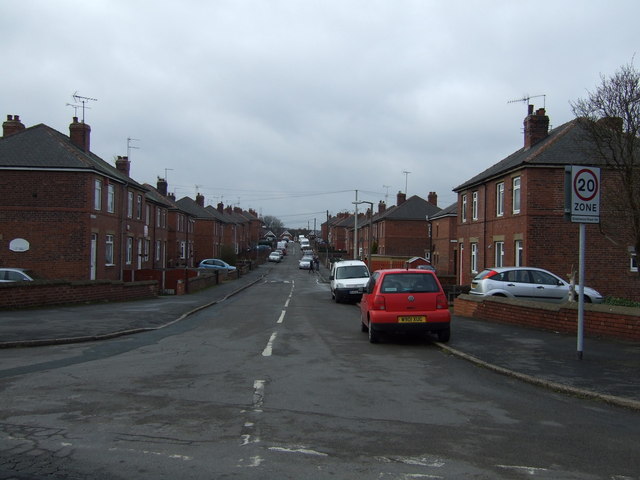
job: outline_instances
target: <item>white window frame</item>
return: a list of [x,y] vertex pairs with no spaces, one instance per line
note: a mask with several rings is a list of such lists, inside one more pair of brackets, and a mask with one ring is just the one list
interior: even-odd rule
[[514,266],[523,266],[522,264],[523,252],[523,241],[521,240],[516,240],[514,243]]
[[465,193],[462,197],[462,210],[461,215],[462,221],[464,224],[467,220],[467,196]]
[[633,272],[638,272],[638,268],[637,259],[636,253],[634,251],[630,251],[630,271]]
[[132,264],[133,254],[133,237],[127,237],[126,242],[126,262],[127,266]]
[[127,213],[127,217],[132,219],[133,215],[133,204],[134,196],[133,192],[129,191],[128,192],[128,198]]
[[504,241],[496,241],[498,242],[494,242],[494,249],[495,255],[494,266],[497,268],[504,266]]
[[472,219],[474,220],[478,220],[478,191],[474,191],[473,193],[472,191]]
[[105,263],[108,267],[114,265],[114,235],[107,234],[105,241]]
[[160,240],[156,240],[155,253],[155,261],[160,261],[161,257],[161,242]]
[[504,182],[499,182],[496,186],[496,216],[501,218],[504,214],[504,196],[505,186]]
[[99,179],[95,179],[94,182],[94,210],[99,211],[102,209],[102,181]]
[[513,185],[512,200],[513,214],[519,214],[521,210],[521,177],[519,176],[513,178]]
[[113,184],[109,183],[107,187],[107,209],[108,213],[114,213],[115,211],[115,187]]
[[472,274],[473,273],[478,273],[478,244],[476,243],[471,243],[470,264]]
[[179,253],[180,257],[178,258],[182,259],[185,259],[186,257],[186,242],[184,241],[180,241],[179,247],[180,251]]
[[141,219],[142,217],[142,197],[139,193],[137,196],[136,216],[137,219]]

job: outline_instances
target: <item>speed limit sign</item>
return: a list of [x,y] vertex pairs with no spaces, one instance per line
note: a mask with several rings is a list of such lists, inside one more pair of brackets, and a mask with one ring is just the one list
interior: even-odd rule
[[600,197],[600,169],[595,167],[575,166],[571,166],[571,221],[581,223],[599,223]]

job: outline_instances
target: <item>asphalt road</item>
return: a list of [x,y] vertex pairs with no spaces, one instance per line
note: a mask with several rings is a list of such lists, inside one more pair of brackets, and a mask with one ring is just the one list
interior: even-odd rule
[[331,303],[328,286],[318,281],[317,275],[298,270],[296,258],[288,258],[253,288],[161,330],[92,343],[0,351],[0,479],[64,478],[69,479],[213,479],[223,478],[256,479],[406,479],[410,478],[539,479],[638,479],[640,470],[640,416],[637,412],[556,393],[500,375],[444,352],[425,339],[393,338],[374,346],[360,330],[356,306]]

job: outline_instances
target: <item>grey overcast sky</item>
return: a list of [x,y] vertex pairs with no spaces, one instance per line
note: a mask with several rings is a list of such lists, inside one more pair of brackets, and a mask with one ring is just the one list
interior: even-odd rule
[[112,164],[117,155],[127,155],[127,141],[130,137],[131,176],[138,182],[155,185],[158,177],[165,177],[177,198],[203,193],[207,204],[228,203],[280,218],[290,228],[318,225],[330,214],[352,209],[356,189],[360,200],[395,205],[398,190],[424,197],[435,190],[440,208],[457,200],[452,189],[522,146],[526,102],[507,103],[530,95],[536,108],[545,106],[553,127],[573,119],[569,102],[583,97],[598,84],[601,74],[610,75],[632,60],[640,47],[640,3],[636,0],[540,0],[536,1],[448,0],[88,0],[1,0],[0,9],[1,44],[0,115],[17,114],[27,127],[43,123],[65,134],[74,114],[72,94],[98,99],[87,103],[84,120],[92,127],[91,150]]

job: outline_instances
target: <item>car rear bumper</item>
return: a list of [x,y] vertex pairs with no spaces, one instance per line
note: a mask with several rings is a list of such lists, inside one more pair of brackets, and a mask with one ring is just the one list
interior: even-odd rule
[[414,316],[425,316],[427,321],[416,323],[398,323],[398,313],[387,312],[383,311],[370,312],[370,324],[375,331],[384,332],[435,332],[450,329],[450,312],[444,309],[439,311],[419,312],[415,312]]

